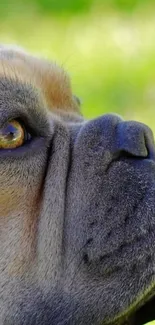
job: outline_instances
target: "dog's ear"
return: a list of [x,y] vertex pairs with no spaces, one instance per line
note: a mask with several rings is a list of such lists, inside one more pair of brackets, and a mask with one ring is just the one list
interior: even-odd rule
[[32,56],[25,52],[22,48],[0,45],[0,76],[8,77],[9,78],[18,80],[22,82],[30,83],[34,87],[38,89],[42,94],[48,108],[52,110],[62,110],[68,112],[73,112],[80,113],[79,103],[74,95],[73,97],[71,86],[70,79],[68,75],[63,68],[59,67],[56,63],[52,63],[46,60]]

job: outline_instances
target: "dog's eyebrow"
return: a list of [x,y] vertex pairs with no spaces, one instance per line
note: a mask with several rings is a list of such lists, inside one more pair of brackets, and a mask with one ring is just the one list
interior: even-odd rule
[[42,97],[41,92],[30,83],[17,80],[11,78],[1,77],[0,80],[0,128],[9,120],[20,118],[24,122],[34,131],[36,135],[45,136],[49,136],[49,132],[51,128],[49,124],[48,114],[48,110],[46,109],[46,105]]

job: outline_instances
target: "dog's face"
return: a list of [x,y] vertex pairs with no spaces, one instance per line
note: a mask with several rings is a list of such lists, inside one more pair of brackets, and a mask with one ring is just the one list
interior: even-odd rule
[[68,76],[57,66],[32,57],[17,49],[9,49],[2,46],[0,50],[0,325],[70,325],[131,324],[140,325],[151,318],[153,300],[155,281],[155,149],[151,131],[144,125],[134,122],[124,122],[116,115],[107,115],[87,122],[81,116],[78,102],[72,93]]

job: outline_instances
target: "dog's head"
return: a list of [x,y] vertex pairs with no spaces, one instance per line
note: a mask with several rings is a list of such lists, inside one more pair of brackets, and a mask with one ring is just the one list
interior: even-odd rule
[[148,127],[136,122],[125,122],[117,115],[106,115],[90,121],[84,120],[80,113],[79,102],[72,93],[69,78],[63,70],[56,65],[30,56],[21,50],[8,48],[1,46],[0,51],[0,325],[69,325],[132,324],[140,325],[151,318],[155,281],[155,148],[152,134]]

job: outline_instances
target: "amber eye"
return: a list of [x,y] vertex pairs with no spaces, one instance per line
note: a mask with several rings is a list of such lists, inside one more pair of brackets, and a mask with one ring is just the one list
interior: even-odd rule
[[4,128],[0,129],[0,149],[13,149],[22,146],[25,142],[25,141],[29,140],[30,136],[26,131],[24,126],[17,120],[10,120],[12,121],[8,121],[8,123]]

